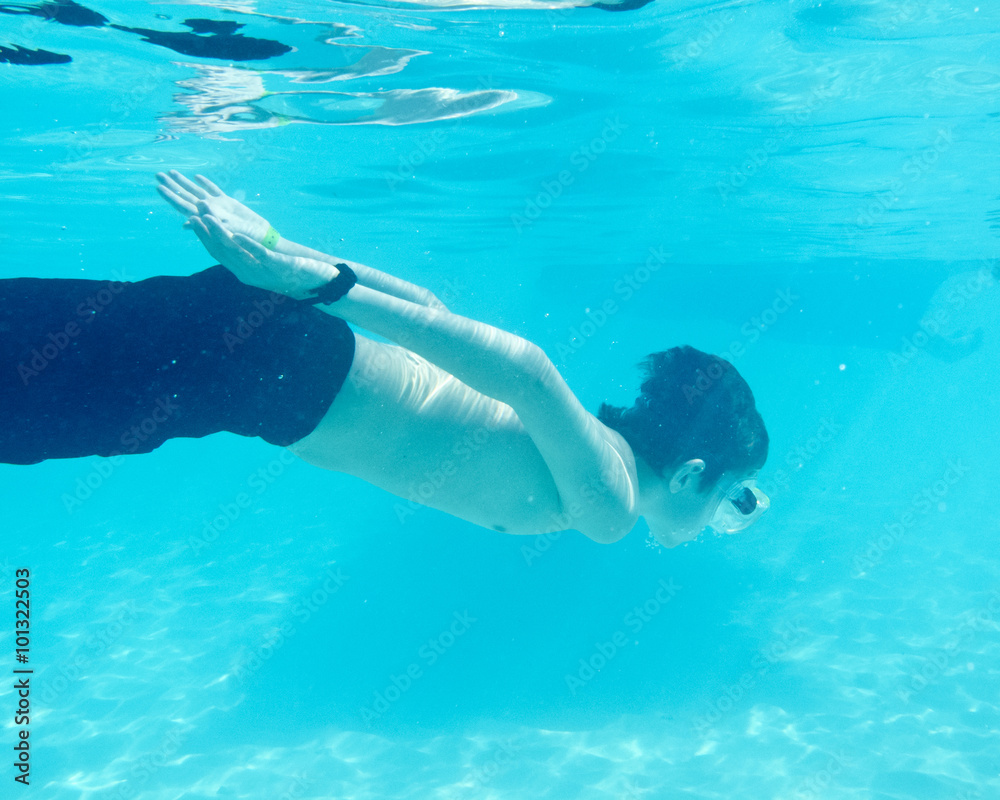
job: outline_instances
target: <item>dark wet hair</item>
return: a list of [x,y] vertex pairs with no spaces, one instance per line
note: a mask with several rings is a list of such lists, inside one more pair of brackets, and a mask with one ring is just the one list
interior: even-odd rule
[[769,438],[749,387],[730,362],[688,346],[682,346],[649,355],[639,365],[644,374],[639,396],[629,409],[602,404],[597,415],[599,420],[623,436],[636,455],[641,456],[661,477],[690,459],[701,458],[706,464],[700,484],[702,492],[712,487],[724,472],[746,474],[760,469],[766,461]]

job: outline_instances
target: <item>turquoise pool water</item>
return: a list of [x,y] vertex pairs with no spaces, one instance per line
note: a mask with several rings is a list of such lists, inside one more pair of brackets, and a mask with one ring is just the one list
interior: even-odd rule
[[[4,798],[416,798],[960,800],[1000,798],[1000,574],[993,500],[1000,436],[997,252],[1000,10],[971,2],[665,2],[617,13],[536,3],[136,2],[97,0],[85,4],[2,4],[0,45],[3,63],[0,172],[2,276],[122,278],[191,273],[213,263],[153,189],[157,170],[201,171],[266,216],[285,236],[426,285],[459,313],[514,331],[544,347],[585,405],[632,402],[640,357],[682,342],[729,357],[750,382],[772,438],[763,478],[773,509],[751,530],[666,551],[647,546],[644,523],[618,544],[602,547],[573,532],[551,540],[505,536],[403,502],[355,479],[304,465],[265,443],[224,434],[169,443],[116,465],[95,458],[0,468],[4,504],[0,705]],[[31,786],[15,784],[14,569],[32,570]]]

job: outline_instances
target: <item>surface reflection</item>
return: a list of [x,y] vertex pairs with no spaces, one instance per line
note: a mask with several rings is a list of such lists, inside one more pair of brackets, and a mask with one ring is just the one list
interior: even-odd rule
[[[188,112],[162,118],[176,131],[203,134],[215,139],[223,133],[274,127],[294,123],[403,125],[462,117],[496,108],[517,99],[517,92],[487,89],[465,92],[448,88],[399,89],[370,92],[303,90],[280,90],[281,85],[327,82],[399,71],[418,51],[401,51],[397,58],[391,58],[385,48],[376,48],[381,51],[366,63],[378,71],[362,68],[365,56],[352,67],[330,70],[293,70],[265,71],[197,64],[186,64],[196,72],[196,77],[177,82],[181,86],[194,92],[174,97]],[[266,89],[265,80],[275,88]]]
[[[167,31],[114,24],[106,17],[71,0],[47,0],[39,3],[0,3],[0,14],[36,17],[70,27],[104,27],[141,36],[145,42],[167,48],[184,55],[232,61],[263,60],[282,55],[291,51],[292,47],[277,41],[246,36],[238,31],[245,26],[238,22],[203,19],[186,19],[182,24],[190,31]],[[14,50],[0,47],[0,59],[9,63],[38,65],[70,62],[73,58],[66,54],[57,54],[42,50],[30,51],[15,44]]]
[[191,29],[191,32],[172,32],[143,28],[135,28],[119,25],[110,25],[114,29],[140,35],[143,41],[169,49],[181,54],[189,56],[237,61],[264,60],[291,52],[292,48],[278,41],[249,37],[237,32],[244,25],[231,21],[220,21],[204,19],[186,19],[182,24]]

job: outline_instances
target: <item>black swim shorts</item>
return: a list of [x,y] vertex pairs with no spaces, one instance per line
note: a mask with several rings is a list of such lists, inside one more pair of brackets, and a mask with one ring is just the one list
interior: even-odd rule
[[257,437],[284,447],[312,433],[340,390],[354,357],[355,337],[345,322],[295,300],[242,284],[221,265],[187,277],[156,277],[136,282],[20,278],[0,280],[0,463],[29,464],[51,459],[150,452],[172,437],[200,437],[222,431]]

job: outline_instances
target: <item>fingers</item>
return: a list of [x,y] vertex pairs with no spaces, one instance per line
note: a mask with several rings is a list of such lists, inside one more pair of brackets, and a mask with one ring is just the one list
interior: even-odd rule
[[201,219],[193,216],[188,222],[191,228],[199,239],[204,247],[211,253],[215,243]]
[[205,227],[208,234],[228,244],[232,243],[233,238],[229,231],[225,228],[217,218],[211,215],[202,215],[199,219]]
[[[199,218],[205,226],[207,233],[217,245],[222,247],[227,251],[243,259],[248,258],[252,261],[256,261],[257,257],[266,251],[254,242],[241,234],[232,235],[215,216],[208,215]],[[245,244],[250,243],[250,248]]]
[[170,189],[165,184],[157,187],[158,193],[177,211],[186,216],[197,213],[197,208],[192,204]]
[[259,243],[242,234],[237,234],[232,237],[237,244],[255,258],[259,259],[266,258],[271,251],[269,251]]
[[[166,174],[161,172],[156,176],[161,185],[157,187],[163,195],[163,190],[169,191],[182,201],[188,204],[193,208],[198,201],[198,196],[194,195],[172,178]],[[189,209],[181,213],[192,213]],[[167,195],[162,196],[167,197]]]
[[169,174],[163,173],[157,173],[156,178],[162,185],[187,202],[194,204],[201,200],[205,200],[210,197],[226,197],[225,193],[215,184],[205,176],[199,174],[195,176],[200,186],[189,179],[177,170],[171,170]]
[[197,198],[184,189],[182,186],[166,174],[161,172],[156,175],[157,179],[160,183],[162,187],[165,187],[176,194],[189,202],[195,202]]
[[202,185],[209,194],[216,197],[225,196],[225,193],[210,180],[204,176],[196,173],[195,177],[198,182],[202,184]]
[[192,227],[207,251],[221,263],[231,270],[237,270],[251,268],[258,268],[258,264],[248,252],[240,247],[230,234],[214,216],[202,216],[192,219]]
[[191,227],[203,247],[208,251],[210,255],[221,263],[227,261],[226,254],[228,242],[226,239],[220,240],[213,236],[205,226],[205,222],[199,217],[192,217],[188,221]]
[[207,191],[193,182],[177,170],[171,170],[169,174],[170,178],[184,190],[192,196],[194,200],[205,199],[209,196]]
[[200,217],[196,216],[192,216],[186,221],[185,225],[188,229],[192,230],[201,238],[203,235],[208,237],[209,233],[204,223]]

